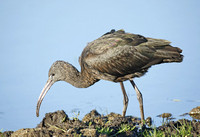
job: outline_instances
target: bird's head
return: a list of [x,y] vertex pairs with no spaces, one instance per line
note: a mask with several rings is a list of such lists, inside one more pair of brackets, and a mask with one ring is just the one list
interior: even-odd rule
[[54,62],[49,70],[48,76],[50,80],[54,83],[58,81],[63,81],[65,80],[67,75],[66,74],[67,70],[66,72],[67,66],[66,67],[67,63],[63,61],[57,61],[55,62]]
[[48,78],[48,79],[40,95],[38,100],[37,105],[36,113],[37,117],[39,116],[39,112],[40,106],[46,94],[50,88],[55,82],[65,80],[67,76],[68,75],[66,70],[67,64],[66,62],[62,61],[55,61],[57,62],[53,63],[49,71]]

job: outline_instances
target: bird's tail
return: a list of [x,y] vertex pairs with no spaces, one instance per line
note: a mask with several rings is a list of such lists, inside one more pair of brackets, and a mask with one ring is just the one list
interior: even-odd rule
[[181,49],[177,47],[173,47],[169,45],[165,45],[167,46],[157,47],[155,48],[157,49],[154,57],[157,58],[162,58],[163,63],[174,62],[182,62],[183,58],[183,55],[181,54],[182,50]]
[[176,47],[173,47],[169,44],[172,42],[165,40],[161,39],[157,39],[147,38],[148,40],[148,42],[147,42],[149,46],[153,46],[156,51],[154,55],[154,58],[156,59],[160,59],[163,60],[159,63],[177,62],[182,62],[183,58],[182,51],[180,48]]

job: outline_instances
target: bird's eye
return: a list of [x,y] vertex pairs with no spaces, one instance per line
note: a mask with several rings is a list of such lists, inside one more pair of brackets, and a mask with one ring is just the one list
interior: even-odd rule
[[52,74],[52,76],[55,76],[55,74]]

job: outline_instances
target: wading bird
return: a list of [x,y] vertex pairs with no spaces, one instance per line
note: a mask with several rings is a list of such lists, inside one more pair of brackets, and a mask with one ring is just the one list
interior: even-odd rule
[[123,95],[123,109],[122,116],[125,116],[128,104],[128,97],[124,88],[123,81],[129,80],[136,92],[139,103],[142,122],[144,119],[143,100],[142,95],[133,80],[134,77],[140,77],[144,75],[151,66],[162,63],[177,62],[181,62],[183,59],[183,55],[179,54],[183,51],[177,47],[172,47],[169,41],[161,39],[148,38],[143,36],[129,33],[127,33],[123,30],[112,30],[99,38],[89,43],[84,49],[79,59],[81,69],[80,73],[73,65],[63,61],[56,61],[51,67],[49,71],[48,80],[39,97],[36,110],[36,115],[39,116],[39,110],[43,99],[50,88],[55,82],[60,81],[65,81],[78,88],[86,88],[92,85],[101,79],[120,83]]

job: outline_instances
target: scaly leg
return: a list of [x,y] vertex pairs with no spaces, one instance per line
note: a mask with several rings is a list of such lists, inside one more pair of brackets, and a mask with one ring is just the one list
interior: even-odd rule
[[129,100],[125,90],[123,82],[120,82],[121,90],[122,88],[123,98],[123,105],[124,103],[122,115],[124,118],[125,116],[128,104],[128,102]]
[[141,118],[142,124],[144,120],[144,115],[143,102],[142,94],[141,93],[137,87],[133,80],[130,80],[130,81],[134,88],[136,92],[138,101],[139,101],[140,110]]

